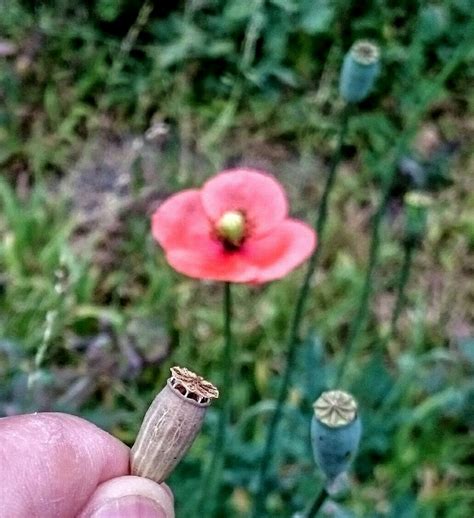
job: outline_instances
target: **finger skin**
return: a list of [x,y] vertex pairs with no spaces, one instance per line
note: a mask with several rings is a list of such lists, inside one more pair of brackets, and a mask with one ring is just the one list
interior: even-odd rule
[[[97,513],[107,507],[109,512],[103,514],[106,516],[114,516],[114,518],[132,518],[145,516],[149,515],[155,517],[159,516],[163,518],[174,518],[174,503],[172,494],[168,487],[164,484],[159,485],[153,481],[142,477],[132,476],[127,476],[112,479],[101,484],[97,489],[77,518],[92,518]],[[143,499],[148,499],[155,509],[155,513],[142,513],[138,512],[139,505],[127,507],[136,511],[124,511],[123,507],[118,499],[122,499],[126,500],[131,497],[135,497],[139,494],[139,498],[135,499],[138,504],[143,503]],[[111,512],[109,508],[113,508]]]
[[40,413],[36,414],[16,416],[0,419],[0,515],[10,518],[73,518],[84,507],[99,484],[112,478],[127,475],[129,471],[129,449],[122,443],[94,425],[78,417],[56,413]]

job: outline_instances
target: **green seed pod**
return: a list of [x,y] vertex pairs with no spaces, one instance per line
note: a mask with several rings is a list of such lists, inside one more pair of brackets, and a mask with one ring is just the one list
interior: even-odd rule
[[314,414],[311,425],[311,438],[314,457],[317,464],[331,483],[339,475],[347,470],[357,451],[362,429],[360,420],[357,414],[357,404],[353,397],[348,393],[338,390],[333,390],[322,394],[314,404]]
[[380,70],[380,52],[378,47],[374,44],[368,41],[361,40],[353,44],[349,52],[345,56],[340,76],[339,88],[340,94],[344,100],[350,103],[357,103],[366,98],[372,89]]

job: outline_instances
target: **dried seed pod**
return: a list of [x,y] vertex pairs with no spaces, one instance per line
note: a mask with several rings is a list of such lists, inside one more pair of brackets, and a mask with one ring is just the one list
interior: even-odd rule
[[153,401],[146,414],[134,445],[131,451],[131,474],[150,478],[159,484],[166,479],[185,454],[190,447],[201,427],[207,408],[213,399],[219,396],[217,388],[199,376],[185,368],[173,367],[166,385]]
[[366,98],[372,89],[380,69],[380,52],[378,47],[369,41],[362,40],[355,43],[346,55],[342,66],[339,85],[340,94],[348,103],[357,103]]
[[311,426],[311,438],[314,456],[317,464],[330,481],[334,480],[337,476],[346,471],[355,455],[359,444],[361,433],[361,423],[357,413],[357,405],[355,399],[348,393],[338,390],[333,390],[322,394],[316,401],[314,405],[314,414]]

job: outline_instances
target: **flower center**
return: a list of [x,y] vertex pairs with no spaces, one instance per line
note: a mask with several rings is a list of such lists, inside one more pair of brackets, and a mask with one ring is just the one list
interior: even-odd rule
[[216,228],[218,236],[229,248],[236,248],[241,244],[245,237],[245,216],[239,211],[226,211],[221,217],[216,224]]

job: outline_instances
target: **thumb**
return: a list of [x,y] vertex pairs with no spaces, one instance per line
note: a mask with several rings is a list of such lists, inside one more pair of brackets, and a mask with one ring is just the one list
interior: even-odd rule
[[99,485],[84,508],[77,518],[175,518],[172,493],[166,485],[156,483],[148,479],[134,476],[122,476],[107,481]]

